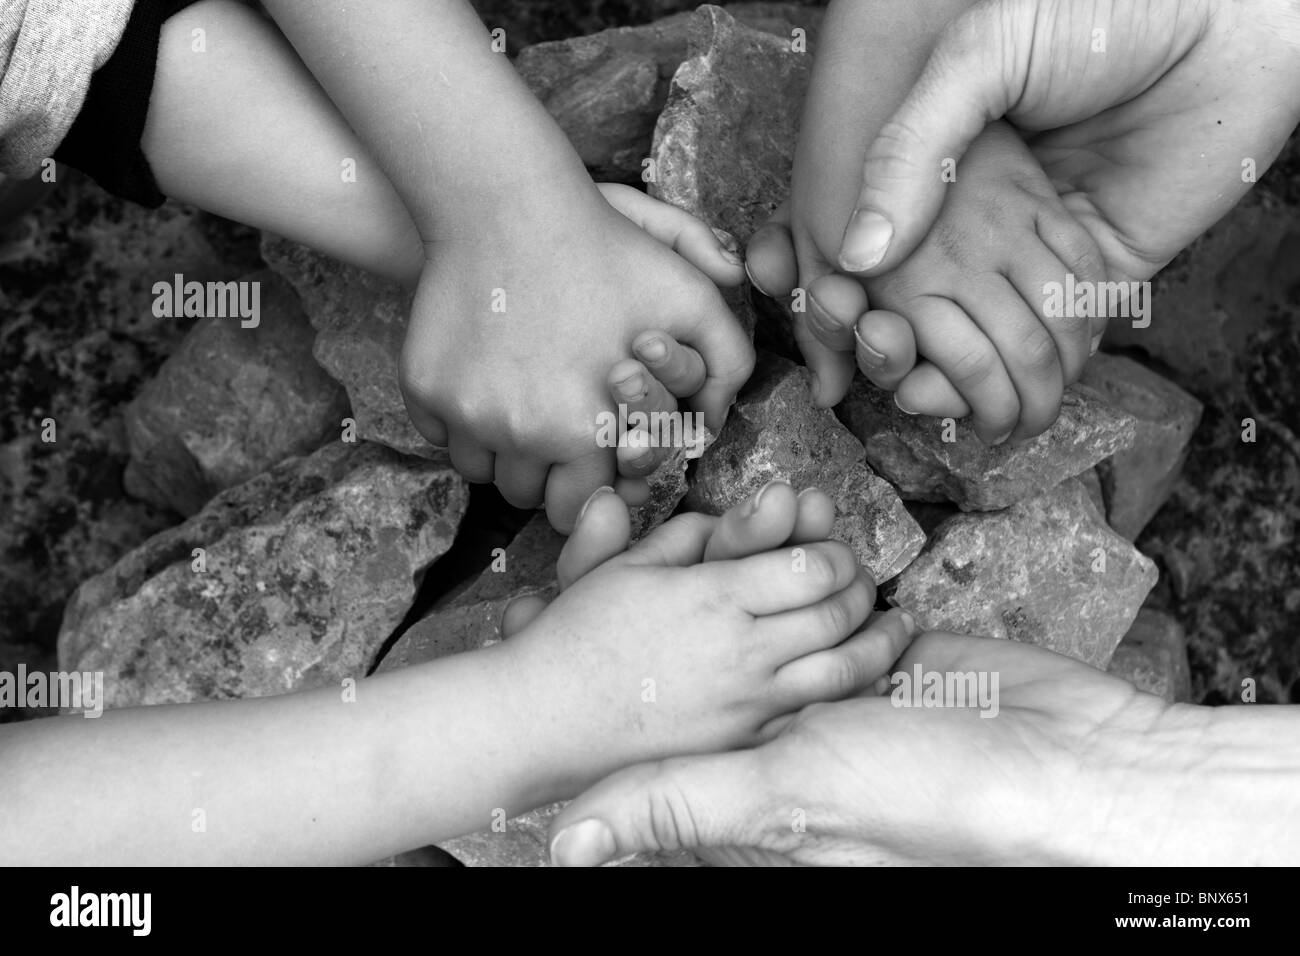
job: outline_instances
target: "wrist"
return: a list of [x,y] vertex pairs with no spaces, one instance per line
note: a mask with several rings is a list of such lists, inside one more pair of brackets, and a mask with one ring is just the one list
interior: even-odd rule
[[1059,862],[1094,865],[1233,865],[1293,862],[1300,853],[1300,840],[1291,824],[1300,812],[1300,708],[1260,705],[1211,708],[1192,705],[1167,705],[1147,695],[1138,695],[1136,707],[1098,729],[1096,743],[1079,763],[1073,809],[1056,820],[1056,831],[1044,844]]

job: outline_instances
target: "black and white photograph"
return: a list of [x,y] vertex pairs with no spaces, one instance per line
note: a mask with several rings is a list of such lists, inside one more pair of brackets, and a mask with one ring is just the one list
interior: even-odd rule
[[[342,0],[0,0],[0,865],[65,871],[24,921],[145,937],[166,906],[111,874],[159,867],[558,868],[985,867],[1108,868],[1110,883],[1079,911],[1113,937],[1170,927],[1240,944],[1270,921],[1231,871],[1300,863],[1300,144],[1300,1],[1282,0]],[[1123,876],[1132,867],[1178,867],[1154,879]]]

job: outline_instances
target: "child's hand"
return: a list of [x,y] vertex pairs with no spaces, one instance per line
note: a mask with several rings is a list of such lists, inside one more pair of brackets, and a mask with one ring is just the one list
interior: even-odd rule
[[[562,790],[607,768],[670,754],[750,745],[768,737],[807,703],[850,696],[872,686],[892,665],[913,631],[901,611],[880,617],[870,628],[855,634],[871,612],[876,588],[848,549],[836,542],[807,543],[809,537],[828,532],[834,508],[822,493],[810,490],[797,498],[788,484],[775,482],[719,519],[695,514],[676,517],[627,551],[629,519],[625,504],[608,491],[592,496],[561,559],[558,573],[566,590],[548,608],[534,600],[515,603],[506,615],[506,645],[537,695],[538,733],[560,735],[562,743],[546,742]],[[785,548],[747,556],[755,550],[781,544]]]
[[[1046,316],[1046,283],[1064,283],[1069,272],[1080,282],[1100,280],[1101,257],[1090,235],[1067,211],[1020,136],[1004,123],[992,124],[963,157],[936,225],[914,254],[898,268],[861,286],[857,280],[808,267],[809,262],[823,263],[822,242],[834,253],[834,233],[805,220],[820,215],[816,208],[795,209],[792,233],[801,273],[816,273],[808,285],[808,312],[801,340],[807,359],[830,365],[835,393],[822,398],[837,402],[848,381],[827,353],[856,351],[858,366],[880,387],[897,390],[897,401],[906,410],[959,417],[972,412],[977,433],[988,443],[1027,438],[1045,431],[1055,421],[1064,389],[1078,377],[1105,320]],[[781,237],[779,222],[751,243],[751,268],[766,287],[787,284],[793,272],[788,237]],[[930,361],[913,370],[917,354]]]
[[[691,216],[629,190],[611,192],[623,215],[592,188],[586,208],[569,208],[563,218],[530,216],[524,208],[513,223],[485,223],[483,233],[456,236],[433,247],[416,296],[402,359],[401,380],[413,422],[431,443],[448,446],[455,467],[473,481],[495,482],[509,502],[523,508],[545,504],[551,522],[562,531],[569,530],[581,505],[594,489],[612,482],[615,471],[615,449],[600,446],[597,414],[612,410],[604,385],[609,368],[631,354],[633,342],[642,331],[659,330],[696,351],[708,372],[693,401],[714,429],[721,425],[731,401],[753,368],[753,348],[711,282],[664,244],[704,262],[719,249],[715,235]],[[738,280],[741,265],[724,261],[709,270],[716,279]]]

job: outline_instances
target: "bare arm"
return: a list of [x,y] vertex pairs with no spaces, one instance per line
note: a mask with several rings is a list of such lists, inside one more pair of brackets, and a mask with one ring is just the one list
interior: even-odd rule
[[497,806],[511,816],[551,799],[528,727],[533,718],[516,705],[527,698],[523,688],[511,686],[514,669],[505,662],[504,644],[360,681],[349,703],[340,687],[272,698],[112,710],[98,718],[64,717],[0,726],[0,860],[7,864],[135,865],[140,864],[358,864],[488,825]]
[[315,77],[371,151],[407,205],[425,244],[475,231],[502,232],[530,214],[566,215],[576,202],[590,206],[599,199],[579,157],[542,105],[533,97],[504,55],[493,51],[489,34],[469,4],[458,0],[397,0],[361,5],[340,0],[270,0],[265,5]]
[[374,273],[415,286],[424,262],[419,236],[407,209],[385,174],[273,24],[233,0],[205,0],[176,14],[164,25],[143,148],[163,193],[235,220],[284,235]]

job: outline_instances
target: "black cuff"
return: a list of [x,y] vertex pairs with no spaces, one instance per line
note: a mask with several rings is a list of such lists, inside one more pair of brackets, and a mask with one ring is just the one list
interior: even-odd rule
[[166,198],[159,190],[141,146],[155,75],[160,34],[165,20],[197,0],[136,0],[129,21],[113,55],[94,73],[85,103],[65,139],[54,153],[55,159],[90,175],[101,187],[116,195],[153,209],[163,204]]

